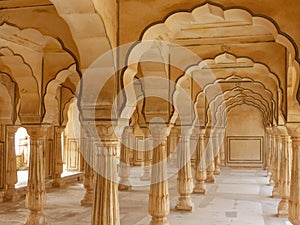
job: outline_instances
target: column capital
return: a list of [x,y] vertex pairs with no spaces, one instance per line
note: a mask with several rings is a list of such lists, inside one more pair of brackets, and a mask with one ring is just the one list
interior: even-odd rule
[[167,124],[154,124],[150,126],[151,135],[153,138],[153,140],[161,140],[165,138],[169,135],[170,131],[170,129],[165,125]]
[[181,131],[178,135],[180,136],[178,137],[184,138],[188,138],[188,139],[192,136],[193,132],[193,127],[191,126],[181,126],[180,129],[181,127]]
[[61,133],[65,130],[65,126],[55,126],[55,133]]
[[292,138],[294,140],[300,141],[300,123],[287,123],[286,126],[289,134]]
[[115,140],[117,139],[117,135],[116,137],[114,126],[110,123],[105,123],[101,124],[97,124],[96,126],[97,132],[99,136],[102,140],[113,140],[111,139]]
[[6,130],[8,136],[14,135],[20,127],[18,126],[7,126],[7,130],[6,128],[7,132]]
[[206,133],[206,128],[202,126],[195,126],[193,130],[195,134],[200,135],[205,135]]
[[51,125],[26,125],[25,127],[27,131],[28,135],[29,133],[30,138],[39,138],[45,136],[50,126]]
[[132,135],[133,132],[133,128],[131,126],[128,126],[124,127],[122,135],[122,139],[128,139],[131,133]]

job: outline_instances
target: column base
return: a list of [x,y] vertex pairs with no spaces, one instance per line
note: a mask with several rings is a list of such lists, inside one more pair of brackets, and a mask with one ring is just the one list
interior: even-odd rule
[[208,171],[207,176],[206,182],[209,183],[215,183],[215,179],[214,172],[209,172]]
[[193,193],[200,194],[206,194],[207,191],[205,181],[201,182],[197,182],[196,180],[195,186],[193,190]]
[[47,222],[45,218],[45,217],[42,212],[32,211],[30,211],[30,213],[26,222],[24,225],[49,225],[51,224]]
[[8,189],[4,195],[4,200],[10,202],[15,202],[20,200],[20,195],[16,189]]
[[5,192],[0,192],[0,203],[4,201]]
[[164,218],[158,218],[152,217],[152,219],[149,225],[169,225],[169,221],[168,223],[167,218],[163,217]]
[[277,198],[281,197],[281,196],[278,185],[275,185],[272,192],[272,196],[273,198]]
[[288,215],[289,202],[288,199],[283,199],[279,202],[278,209],[278,217],[287,217]]
[[220,167],[216,167],[214,173],[214,175],[220,175],[221,174],[221,170]]
[[176,155],[173,153],[169,156],[171,157],[168,157],[168,166],[171,167],[178,167],[177,162],[177,158],[172,155]]
[[226,167],[225,161],[221,161],[220,163],[220,167]]
[[149,181],[151,179],[150,172],[145,172],[141,175],[140,180],[143,181]]
[[299,225],[300,223],[300,206],[299,202],[295,201],[289,201],[289,209],[288,218],[291,223],[295,225]]
[[128,191],[132,189],[132,186],[129,181],[127,182],[123,182],[121,180],[118,186],[118,190],[123,191]]
[[60,176],[59,178],[55,178],[52,185],[53,188],[62,188],[60,187],[64,186],[64,182]]
[[180,196],[178,200],[177,205],[175,207],[176,210],[181,211],[192,211],[194,206],[194,205],[192,201],[190,196]]
[[81,206],[92,206],[93,204],[94,194],[93,190],[89,190],[91,191],[86,191],[86,192],[83,198],[80,202]]

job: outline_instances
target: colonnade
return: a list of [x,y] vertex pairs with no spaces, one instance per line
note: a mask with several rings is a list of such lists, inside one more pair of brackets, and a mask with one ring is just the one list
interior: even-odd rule
[[[178,173],[177,182],[178,200],[175,210],[192,211],[194,206],[191,194],[203,194],[207,193],[206,183],[215,181],[215,175],[220,174],[219,168],[225,166],[226,162],[223,136],[224,129],[193,129],[181,127],[181,134],[169,136],[171,145],[167,145],[167,138],[170,132],[163,127],[158,127],[152,130],[147,140],[145,149],[150,151],[145,151],[145,165],[149,170],[151,164],[151,170],[145,171],[150,175],[151,181],[148,210],[152,218],[151,225],[157,225],[168,224],[167,217],[170,211],[170,198],[168,190],[168,182],[167,169],[168,157],[167,152],[174,152],[174,150],[166,150],[171,146],[177,148],[177,159]],[[130,145],[129,141],[132,131],[131,127],[125,127],[120,140],[111,134],[107,134],[98,129],[98,134],[102,141],[99,143],[88,129],[83,131],[81,145],[85,154],[85,159],[91,163],[85,163],[84,186],[86,191],[80,205],[93,205],[92,220],[92,225],[120,225],[118,191],[131,190],[129,157]],[[265,155],[264,166],[270,177],[270,184],[274,185],[272,196],[281,199],[278,205],[278,216],[287,216],[293,224],[300,224],[300,152],[300,124],[288,124],[284,126],[266,127],[265,140]],[[43,154],[45,146],[45,140],[48,126],[26,126],[30,139],[30,147],[31,151],[26,202],[29,212],[26,224],[48,224],[42,212],[46,204],[45,193],[44,161]],[[14,149],[14,135],[17,129],[10,126],[7,130],[7,159],[5,199],[9,201],[15,201],[19,199],[15,186],[17,179],[16,159]],[[55,130],[54,187],[60,187],[63,183],[61,178],[62,168],[61,140],[60,135],[64,128],[59,126]],[[195,131],[198,138],[195,151],[196,156],[194,168],[191,164],[191,136]],[[115,155],[116,149],[121,140],[121,147],[119,168],[117,171],[117,163]],[[117,180],[119,171],[120,182]]]

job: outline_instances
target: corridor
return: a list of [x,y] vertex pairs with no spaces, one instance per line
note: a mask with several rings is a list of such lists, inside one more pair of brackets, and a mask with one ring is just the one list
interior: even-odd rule
[[[179,212],[174,210],[178,195],[176,191],[176,175],[169,180],[169,184],[171,204],[171,211],[168,217],[170,225],[277,225],[289,225],[288,218],[279,218],[276,216],[279,199],[271,198],[272,186],[268,185],[268,177],[266,177],[266,171],[253,169],[239,169],[223,168],[220,176],[216,176],[217,179],[215,184],[207,184],[208,192],[206,196],[193,194],[192,196],[195,206],[193,212]],[[80,201],[84,194],[84,189],[82,184],[77,183],[58,190],[53,189],[47,195],[47,205],[44,212],[48,221],[52,225],[86,225],[90,224],[91,216],[91,207],[84,207],[80,206]],[[130,192],[120,192],[120,203],[121,225],[148,225],[151,219],[147,212],[149,187],[144,185],[139,179],[141,172],[141,168],[135,167],[131,171],[131,180],[134,187]],[[25,200],[18,203],[4,203],[0,205],[0,225],[19,225],[25,222],[27,213],[25,206]]]

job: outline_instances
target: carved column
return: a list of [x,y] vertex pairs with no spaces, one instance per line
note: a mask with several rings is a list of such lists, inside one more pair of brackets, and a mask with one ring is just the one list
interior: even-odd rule
[[63,181],[62,180],[61,175],[63,172],[63,167],[62,144],[62,140],[61,136],[63,131],[64,131],[64,127],[55,127],[55,139],[54,158],[54,176],[53,187],[60,187],[63,185]]
[[44,160],[43,155],[43,151],[45,147],[45,136],[47,132],[48,127],[42,126],[31,126],[27,127],[27,131],[30,137],[30,154],[28,180],[28,188],[26,198],[26,205],[30,212],[25,225],[43,225],[48,224],[43,214],[43,210],[46,204],[45,178]]
[[267,171],[268,176],[271,176],[271,167],[272,167],[271,163],[272,147],[272,130],[269,126],[267,129],[266,127],[266,160],[265,158],[266,162],[266,166],[265,168]]
[[129,127],[126,127],[123,132],[122,137],[121,145],[120,160],[119,175],[120,179],[118,187],[119,190],[130,190],[132,186],[131,185],[129,178],[130,174],[130,160],[129,156],[130,152],[130,134],[132,131],[133,130]]
[[97,173],[94,200],[92,214],[92,225],[120,225],[119,204],[118,192],[117,175],[117,161],[114,155],[118,144],[117,138],[114,137],[112,128],[109,124],[108,126],[102,125],[104,126],[97,126],[98,131],[101,141],[98,146],[95,153],[95,169]]
[[274,185],[272,193],[272,197],[281,197],[280,188],[279,189],[280,171],[280,164],[281,158],[282,144],[281,136],[279,133],[277,129],[276,128],[275,143],[275,147],[274,158],[273,171],[274,175],[273,177],[274,181]]
[[94,168],[93,170],[94,156],[95,149],[96,147],[94,141],[95,137],[90,133],[88,129],[83,128],[82,131],[82,136],[85,136],[81,143],[81,151],[83,151],[84,159],[84,182],[85,194],[83,198],[80,203],[83,206],[88,206],[93,204],[94,190],[94,185],[95,187],[94,180]]
[[15,185],[18,181],[17,172],[17,166],[15,148],[15,134],[18,128],[16,127],[7,127],[7,153],[6,160],[7,158],[6,165],[6,181],[7,189],[4,197],[6,201],[16,201],[19,199],[19,195],[16,189],[15,190]]
[[270,139],[271,146],[270,159],[270,175],[269,184],[274,184],[275,176],[276,175],[274,171],[275,169],[275,165],[276,161],[275,163],[276,156],[275,158],[276,148],[276,138],[275,133],[272,128],[270,131],[270,136],[271,134]]
[[295,225],[299,225],[300,223],[300,124],[298,123],[288,123],[287,125],[288,131],[290,135],[292,138],[292,145],[293,149],[292,158],[292,167],[291,178],[290,193],[289,204],[288,217],[291,223]]
[[151,164],[152,150],[153,146],[152,141],[153,143],[151,136],[148,135],[144,138],[146,138],[145,143],[145,151],[143,153],[143,172],[140,178],[140,180],[144,181],[148,181],[151,180]]
[[212,137],[213,146],[214,158],[215,169],[214,172],[215,175],[220,175],[221,171],[220,166],[221,159],[220,161],[220,149],[219,134],[219,132],[220,134],[219,129],[215,129],[211,137]]
[[279,185],[281,196],[282,197],[280,202],[278,206],[278,215],[281,216],[287,216],[288,214],[288,201],[290,194],[290,186],[291,166],[291,139],[287,132],[286,128],[282,129],[281,128],[282,136],[282,142],[283,142],[281,154],[280,173]]
[[213,140],[212,136],[213,130],[209,131],[211,132],[210,136],[208,140],[206,150],[206,154],[205,159],[206,157],[207,173],[207,177],[206,182],[210,183],[214,183],[215,181],[214,171],[215,171],[214,153],[214,147]]
[[167,133],[166,128],[162,125],[157,124],[151,131],[153,142],[154,149],[153,152],[152,168],[151,179],[151,183],[149,197],[148,209],[149,213],[152,217],[150,225],[168,225],[167,217],[169,213],[170,209],[169,195],[168,188],[167,165],[167,156],[166,141]]
[[205,181],[207,178],[206,169],[205,150],[205,130],[203,129],[200,130],[199,140],[197,146],[197,154],[195,166],[195,186],[193,192],[196,193],[202,194],[206,194],[207,188],[206,190],[206,185]]
[[179,141],[178,156],[178,163],[179,168],[177,182],[177,191],[180,195],[176,206],[175,207],[177,210],[190,211],[192,210],[194,205],[191,198],[191,195],[193,187],[193,181],[191,163],[190,137],[192,132],[190,129],[187,129],[182,127],[181,133]]
[[219,140],[220,152],[220,165],[221,167],[225,167],[226,166],[225,151],[224,140],[225,134],[225,130],[226,129],[222,128],[219,133],[218,140]]
[[173,167],[178,167],[177,154],[178,136],[178,130],[175,128],[174,127],[171,131],[169,136],[168,137],[168,146],[167,144],[169,154],[168,159],[169,165]]

